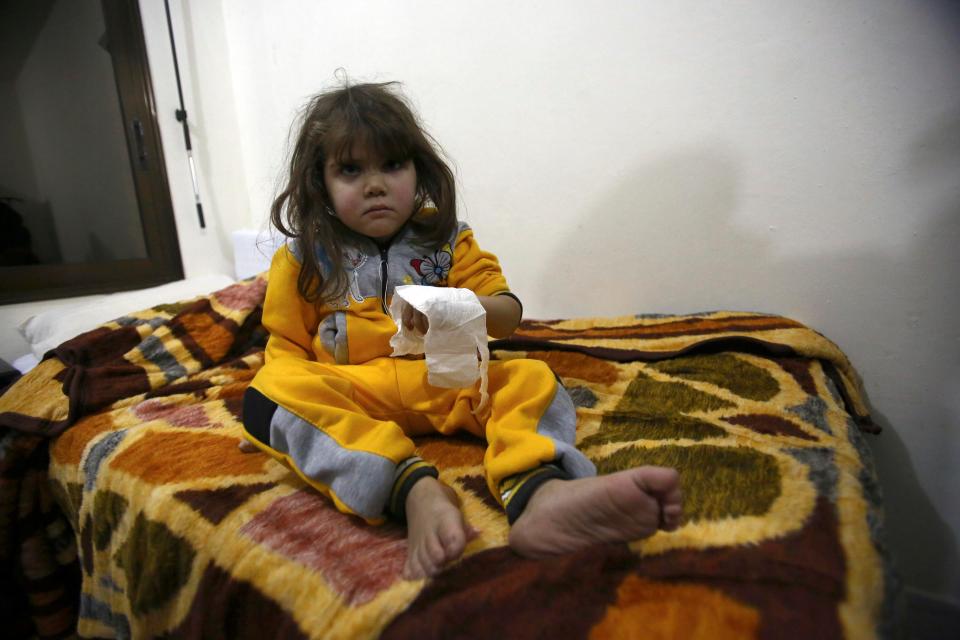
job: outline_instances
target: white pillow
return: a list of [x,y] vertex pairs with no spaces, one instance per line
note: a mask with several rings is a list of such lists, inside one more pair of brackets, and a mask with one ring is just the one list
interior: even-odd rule
[[250,229],[240,229],[231,233],[234,247],[235,275],[239,281],[269,270],[274,252],[286,242],[287,238],[275,230],[258,231]]
[[29,345],[33,354],[40,359],[45,353],[63,342],[116,318],[160,304],[177,302],[213,292],[233,284],[234,280],[229,276],[217,274],[196,277],[146,289],[111,294],[98,298],[94,301],[78,305],[65,304],[33,316],[21,323],[18,329]]

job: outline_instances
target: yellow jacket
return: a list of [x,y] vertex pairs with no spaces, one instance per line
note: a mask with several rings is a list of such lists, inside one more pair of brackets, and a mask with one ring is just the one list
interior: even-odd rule
[[[266,363],[288,357],[340,364],[361,364],[378,357],[389,356],[392,350],[388,342],[398,328],[387,311],[395,286],[407,284],[446,286],[471,289],[478,297],[510,293],[497,258],[479,247],[469,226],[461,221],[451,240],[438,250],[431,250],[417,244],[417,238],[409,226],[382,251],[374,241],[361,237],[345,253],[345,268],[350,284],[349,293],[341,300],[312,304],[302,299],[296,287],[301,262],[288,245],[278,250],[272,259],[262,321],[270,334],[266,350]],[[330,264],[324,255],[319,255],[321,266]]]

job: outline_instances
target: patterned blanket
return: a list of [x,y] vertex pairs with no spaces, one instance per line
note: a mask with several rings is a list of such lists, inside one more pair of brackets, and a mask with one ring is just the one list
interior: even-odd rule
[[486,491],[482,469],[483,443],[471,438],[423,438],[418,451],[460,495],[467,519],[482,534],[468,546],[464,559],[432,581],[403,581],[399,575],[405,555],[404,529],[395,525],[371,527],[343,514],[266,455],[239,452],[241,396],[262,362],[265,335],[259,320],[265,283],[262,276],[186,303],[160,306],[118,319],[62,345],[0,398],[0,506],[3,614],[19,633],[58,638],[73,632],[94,637],[404,638],[469,637],[859,638],[889,635],[895,583],[885,561],[877,486],[862,431],[873,431],[854,369],[833,342],[793,320],[748,312],[525,322],[512,339],[491,343],[494,358],[542,358],[561,376],[578,408],[578,445],[605,473],[645,463],[680,469],[687,517],[681,529],[629,544],[600,546],[547,560],[524,560],[508,550],[506,518]]

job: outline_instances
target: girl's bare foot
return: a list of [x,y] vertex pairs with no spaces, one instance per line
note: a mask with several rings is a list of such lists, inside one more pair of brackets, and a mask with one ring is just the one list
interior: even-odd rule
[[429,476],[417,481],[408,493],[405,506],[408,528],[408,554],[402,577],[408,579],[416,579],[435,576],[447,563],[460,557],[467,543],[478,533],[466,524],[460,510],[458,497],[452,489]]
[[626,542],[650,536],[659,529],[670,531],[678,528],[682,517],[682,498],[677,470],[660,467],[638,467],[608,475],[570,480],[549,480],[537,489],[510,531],[509,544],[516,552],[527,557],[539,557],[575,551],[594,544]]

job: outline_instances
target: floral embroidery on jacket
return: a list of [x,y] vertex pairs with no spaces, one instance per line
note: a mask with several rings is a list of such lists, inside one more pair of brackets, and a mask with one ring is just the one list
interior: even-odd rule
[[433,257],[424,256],[422,259],[412,259],[410,263],[421,277],[420,285],[445,285],[453,260],[452,250],[450,244],[448,243],[434,253]]

